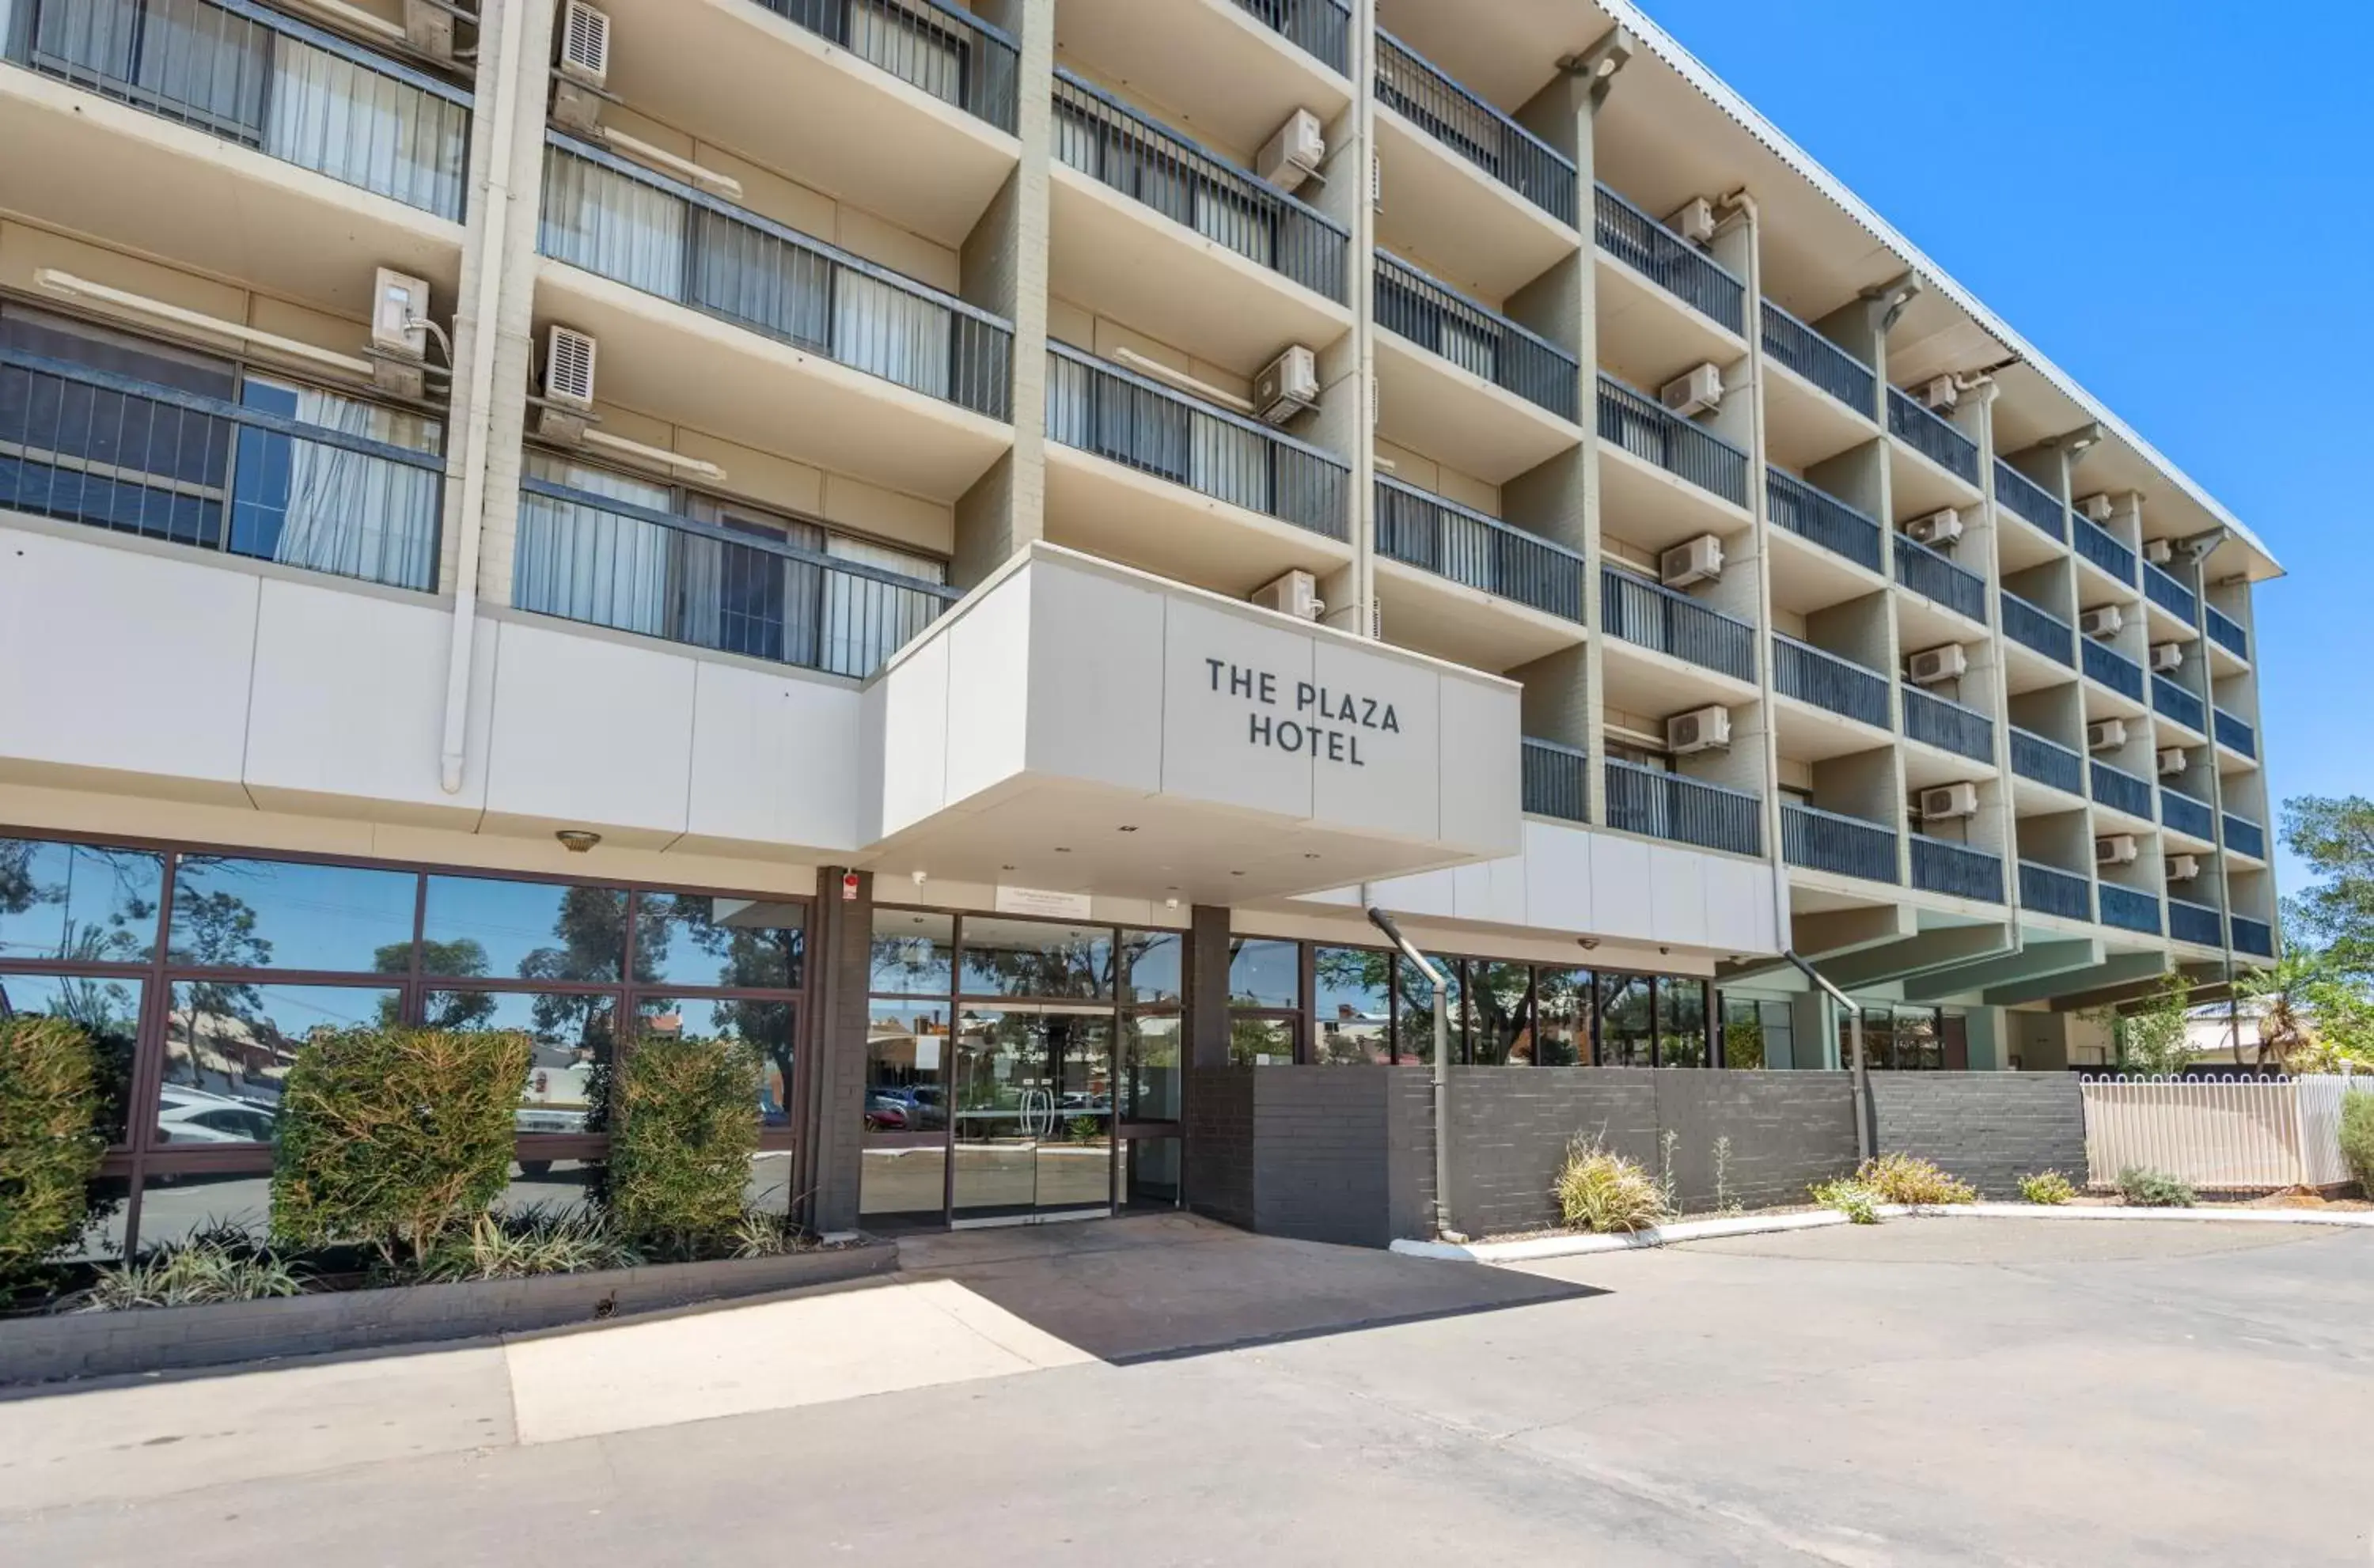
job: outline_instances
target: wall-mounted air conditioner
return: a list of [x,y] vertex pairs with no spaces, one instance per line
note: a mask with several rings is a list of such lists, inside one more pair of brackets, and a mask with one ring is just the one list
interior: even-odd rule
[[2097,524],[2106,524],[2113,514],[2113,505],[2108,494],[2097,493],[2078,499],[2075,506],[2080,514]]
[[1941,821],[1966,818],[1975,815],[1979,808],[1978,789],[1973,783],[1959,782],[1922,790],[1918,798],[1918,813],[1924,821]]
[[1314,174],[1324,160],[1326,150],[1322,126],[1317,115],[1307,109],[1297,109],[1259,152],[1255,166],[1262,178],[1283,190],[1293,193]]
[[2126,725],[2121,719],[2110,719],[2086,725],[2086,744],[2088,750],[2096,752],[2116,750],[2124,746],[2128,738]]
[[1716,220],[1712,203],[1705,197],[1694,197],[1665,218],[1665,227],[1692,243],[1702,246],[1710,243],[1715,235]]
[[2176,642],[2165,642],[2153,645],[2149,650],[2149,667],[2154,673],[2166,673],[2176,672],[2181,668],[2184,656],[2183,645]]
[[2179,776],[2185,772],[2188,765],[2188,753],[2181,748],[2165,748],[2157,753],[2157,769],[2159,776],[2164,778]]
[[2122,629],[2125,623],[2121,609],[2116,605],[2109,605],[2081,612],[2078,624],[2080,631],[2089,638],[2107,638],[2115,636]]
[[1961,645],[1954,644],[1914,653],[1909,662],[1909,677],[1915,685],[1927,685],[1959,679],[1967,673],[1968,664],[1966,650]]
[[1311,572],[1298,569],[1288,571],[1255,591],[1251,597],[1251,602],[1264,608],[1308,621],[1318,621],[1324,613],[1323,602],[1318,597],[1316,579]]
[[2130,866],[2137,860],[2139,854],[2137,840],[2133,835],[2122,834],[2096,838],[2094,848],[2097,867]]
[[607,14],[582,0],[565,0],[557,31],[558,66],[563,77],[597,88],[605,87],[610,56],[611,23]]
[[1731,715],[1726,708],[1717,705],[1694,710],[1668,719],[1665,726],[1667,749],[1678,756],[1728,747],[1731,742]]
[[579,413],[592,412],[594,401],[598,343],[593,336],[556,323],[547,332],[541,388],[545,401]]
[[404,0],[403,25],[405,42],[416,53],[441,63],[455,63],[455,16],[449,10],[428,0]]
[[2167,881],[2173,883],[2192,882],[2201,874],[2201,861],[2197,856],[2191,854],[2179,854],[2165,858],[2164,871]]
[[1921,387],[1917,395],[1922,405],[1933,412],[1941,414],[1951,412],[1958,405],[1959,391],[1951,376],[1939,376],[1929,380]]
[[1724,394],[1722,371],[1711,362],[1699,365],[1684,375],[1665,384],[1661,390],[1661,401],[1669,411],[1686,418],[1719,406]]
[[1282,426],[1316,405],[1320,392],[1314,351],[1303,345],[1291,345],[1261,370],[1253,385],[1253,407],[1258,417],[1272,426]]
[[1917,543],[1933,547],[1953,544],[1962,537],[1963,526],[1957,513],[1949,509],[1912,521],[1905,526],[1904,532]]
[[2143,554],[2145,560],[2151,564],[2165,568],[2172,562],[2174,550],[2173,541],[2162,538],[2144,541]]
[[1666,587],[1680,589],[1698,582],[1719,579],[1723,569],[1724,559],[1721,541],[1714,534],[1704,534],[1662,552],[1659,557],[1660,579]]

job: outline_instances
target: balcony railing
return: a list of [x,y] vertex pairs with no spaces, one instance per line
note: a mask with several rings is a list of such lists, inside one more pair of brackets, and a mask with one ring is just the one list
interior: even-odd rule
[[1782,802],[1780,808],[1784,861],[1789,865],[1895,884],[1900,881],[1897,830],[1887,825],[1813,807],[1792,800]]
[[2154,935],[2162,934],[2161,905],[2156,896],[2118,883],[2105,882],[2098,884],[2098,895],[2101,923],[2124,930]]
[[2098,524],[2081,515],[2073,518],[2073,541],[2077,555],[2122,582],[2131,585],[2136,580],[2137,557],[2135,553]]
[[1583,618],[1583,559],[1578,553],[1395,479],[1381,475],[1376,477],[1377,549],[1381,555],[1580,624]]
[[2218,909],[2171,896],[2167,901],[2168,934],[2171,939],[2212,947],[2223,947],[2224,920]]
[[1595,240],[1598,246],[1653,283],[1730,331],[1744,335],[1745,290],[1740,280],[1698,249],[1604,183],[1595,187]]
[[2151,678],[2152,705],[2156,712],[2166,719],[2197,731],[2204,731],[2205,714],[2203,700],[2166,676],[2155,673]]
[[1882,529],[1875,520],[1827,493],[1778,469],[1768,469],[1768,510],[1772,523],[1875,572],[1882,569]]
[[1379,101],[1404,115],[1452,152],[1568,226],[1576,224],[1578,175],[1572,161],[1380,28],[1376,35],[1376,89]]
[[1010,417],[1011,325],[987,311],[584,143],[553,131],[546,152],[539,250],[544,255],[733,323],[746,330],[1000,420]]
[[513,589],[515,608],[712,649],[864,678],[958,598],[959,591],[764,536],[532,477],[523,480]]
[[1010,134],[1017,128],[1019,49],[1010,36],[946,0],[757,0],[758,4],[933,96]]
[[2260,860],[2266,859],[2266,838],[2262,825],[2228,812],[2222,816],[2223,843],[2228,850]]
[[1890,727],[1888,681],[1884,674],[1780,633],[1773,636],[1774,685],[1780,694],[1883,729]]
[[2096,758],[2090,765],[2094,799],[2098,803],[2149,822],[2153,815],[2153,789],[2146,780]]
[[2074,667],[2076,658],[2075,629],[2068,623],[2007,590],[2001,595],[2003,627],[2007,638],[2065,666]]
[[2027,910],[2082,921],[2092,919],[2091,880],[2084,875],[2023,860],[2018,866],[2020,904]]
[[2274,929],[2268,922],[2233,914],[2229,919],[2231,944],[2235,951],[2271,959],[2274,956]]
[[2242,626],[2213,606],[2204,606],[2203,623],[2211,639],[2245,661],[2250,658],[2248,635]]
[[2143,586],[2147,599],[2190,626],[2198,622],[2199,603],[2194,592],[2157,564],[2145,561],[2142,569]]
[[1956,427],[1893,386],[1887,392],[1888,431],[1975,487],[1980,480],[1979,454],[1976,443]]
[[2014,725],[2008,734],[2011,765],[2015,775],[2073,794],[2084,793],[2084,758],[2075,751]]
[[2208,804],[2182,792],[2163,787],[2159,790],[2161,822],[2168,829],[2203,839],[2214,839],[2215,813]]
[[1910,838],[1912,885],[1922,891],[1991,903],[2003,903],[2004,895],[2003,860],[1999,855],[1952,841],[1914,834]]
[[1046,399],[1047,437],[1052,441],[1115,462],[1208,496],[1343,542],[1350,537],[1346,511],[1348,467],[1332,454],[1252,420],[1187,397],[1174,390],[1058,343],[1050,343]]
[[2066,514],[2058,497],[2001,459],[1994,463],[1996,498],[2003,506],[2057,541],[2066,541]]
[[1377,325],[1570,422],[1577,419],[1581,380],[1575,357],[1381,250],[1375,258],[1374,304]]
[[1607,825],[1617,830],[1744,855],[1762,855],[1762,802],[1757,794],[1611,758],[1604,763]]
[[1910,739],[1934,745],[1976,761],[1993,762],[1993,720],[1985,713],[1908,685],[1902,688],[1904,734]]
[[2257,756],[2254,727],[2243,720],[2221,708],[2216,708],[2214,714],[2215,742],[2252,759]]
[[1332,300],[1346,303],[1349,231],[1313,208],[1059,67],[1053,83],[1053,151],[1058,159],[1240,254]]
[[1348,50],[1351,13],[1346,0],[1235,0],[1238,6],[1340,75],[1349,75]]
[[1898,583],[1974,621],[1985,622],[1985,584],[1982,578],[1900,532],[1895,539],[1895,574]]
[[1602,567],[1602,631],[1606,635],[1746,682],[1755,680],[1753,625],[1715,610],[1682,593],[1614,568]]
[[0,48],[17,64],[438,216],[459,221],[464,215],[472,98],[469,92],[333,34],[247,0],[16,0],[14,20],[0,4]]
[[1522,741],[1522,805],[1524,812],[1576,823],[1588,823],[1587,794],[1588,756],[1583,750],[1556,743],[1527,737]]
[[1739,507],[1748,506],[1748,457],[1740,448],[1664,408],[1661,403],[1603,373],[1598,377],[1597,437]]
[[2085,674],[2133,701],[2141,702],[2145,696],[2145,673],[2141,665],[2099,641],[2086,638],[2081,642],[2081,666]]
[[1871,369],[1813,328],[1767,298],[1761,301],[1761,326],[1765,353],[1868,419],[1875,407],[1876,377]]
[[[436,584],[444,470],[439,426],[423,416],[250,375],[230,400],[0,345],[0,507],[114,532],[408,589],[429,591]],[[226,392],[236,386],[227,367],[219,377]]]

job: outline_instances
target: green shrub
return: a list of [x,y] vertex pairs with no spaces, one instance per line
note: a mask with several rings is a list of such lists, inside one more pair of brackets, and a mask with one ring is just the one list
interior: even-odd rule
[[108,1311],[248,1301],[299,1295],[305,1282],[292,1266],[235,1229],[214,1227],[194,1234],[186,1243],[158,1249],[119,1266],[101,1268],[96,1284],[82,1297],[82,1311]]
[[2076,1195],[2078,1189],[2059,1171],[2047,1171],[2020,1176],[2018,1186],[2022,1199],[2028,1203],[2048,1206],[2067,1205]]
[[746,1211],[735,1229],[731,1250],[735,1258],[773,1258],[811,1249],[815,1240],[787,1216],[751,1209]]
[[0,1289],[78,1239],[89,1221],[88,1188],[104,1153],[106,1138],[99,1129],[104,1090],[100,1055],[86,1031],[69,1020],[42,1016],[0,1017]]
[[320,1033],[307,1040],[285,1082],[272,1187],[272,1235],[278,1245],[305,1249],[349,1241],[373,1246],[391,1268],[421,1265],[441,1235],[483,1215],[506,1185],[513,1146],[515,1113],[532,1058],[531,1039],[518,1032],[360,1028]]
[[1671,1211],[1665,1188],[1638,1163],[1598,1145],[1579,1141],[1570,1147],[1554,1189],[1567,1225],[1599,1233],[1630,1233],[1657,1224]]
[[1849,1177],[1816,1184],[1810,1189],[1810,1195],[1817,1204],[1841,1213],[1854,1224],[1875,1224],[1879,1223],[1877,1205],[1882,1199],[1871,1188],[1856,1178]]
[[2343,1155],[2365,1196],[2374,1199],[2374,1092],[2353,1090],[2344,1097],[2340,1126],[2340,1142]]
[[1879,1202],[1910,1206],[1958,1205],[1976,1201],[1976,1189],[1941,1171],[1933,1163],[1901,1153],[1888,1153],[1865,1162],[1852,1179],[1872,1191]]
[[2190,1208],[2197,1202],[2197,1193],[2191,1186],[2170,1174],[2146,1167],[2130,1166],[2121,1171],[2117,1179],[2118,1188],[2127,1204],[2143,1207]]
[[744,1217],[745,1193],[758,1133],[754,1089],[759,1066],[751,1049],[738,1041],[656,1037],[640,1042],[618,1071],[607,1199],[617,1232],[630,1244],[662,1255],[685,1258],[732,1249]]
[[552,1211],[538,1205],[503,1213],[480,1213],[466,1230],[449,1231],[436,1240],[420,1267],[418,1278],[432,1282],[513,1279],[629,1267],[641,1260],[636,1253],[613,1235],[606,1220],[600,1213],[582,1211]]

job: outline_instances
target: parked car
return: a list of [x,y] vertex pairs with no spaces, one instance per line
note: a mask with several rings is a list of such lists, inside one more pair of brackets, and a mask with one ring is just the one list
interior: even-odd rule
[[183,1144],[270,1142],[274,1137],[276,1118],[271,1107],[209,1093],[169,1086],[161,1088],[158,1135],[161,1142]]

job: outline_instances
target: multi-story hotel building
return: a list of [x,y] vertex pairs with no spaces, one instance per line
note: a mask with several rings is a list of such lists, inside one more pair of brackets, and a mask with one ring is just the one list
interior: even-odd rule
[[1430,989],[1362,918],[1373,903],[1451,967],[1452,1048],[1467,1065],[1836,1068],[1842,1012],[1782,957],[1793,950],[1858,1002],[1875,1067],[2061,1070],[2099,1047],[2079,1014],[2180,969],[2211,985],[2274,951],[2251,588],[2278,567],[2240,522],[1622,0],[0,0],[0,983],[9,1005],[98,1020],[124,1064],[109,1164],[147,1241],[188,1222],[190,1178],[255,1179],[288,1061],[324,1022],[512,1023],[540,1040],[520,1120],[522,1181],[558,1181],[603,1153],[588,1067],[648,1030],[743,1033],[766,1047],[765,1148],[818,1224],[1013,1218],[1178,1197],[1190,1067],[1366,1067],[1427,1053]]

